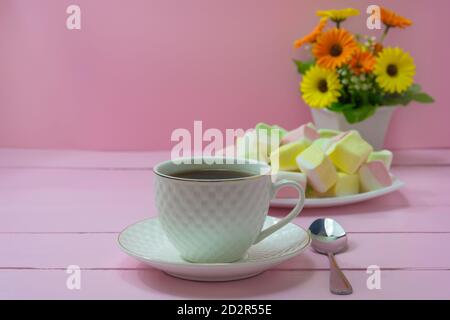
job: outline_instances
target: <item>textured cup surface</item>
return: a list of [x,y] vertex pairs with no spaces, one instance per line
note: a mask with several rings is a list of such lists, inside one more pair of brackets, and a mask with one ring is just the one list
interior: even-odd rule
[[[240,170],[253,173],[253,176],[238,179],[207,181],[177,179],[170,176],[176,170],[183,170],[191,165],[180,164],[176,167],[172,164],[167,163],[155,167],[156,179],[156,204],[162,227],[169,239],[185,260],[196,262],[231,262],[241,259],[260,233],[266,217],[272,195],[272,185],[270,175],[259,174],[263,164],[256,164],[249,166],[239,166]],[[236,169],[236,164],[230,165],[213,165],[213,167]]]

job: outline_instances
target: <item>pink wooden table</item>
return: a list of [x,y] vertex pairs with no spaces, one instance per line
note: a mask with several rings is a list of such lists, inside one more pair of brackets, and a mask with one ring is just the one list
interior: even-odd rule
[[[349,233],[349,250],[336,257],[353,285],[355,294],[345,297],[332,296],[328,291],[328,267],[326,258],[309,251],[252,279],[223,283],[205,283],[180,280],[145,266],[122,253],[116,243],[117,234],[130,223],[156,215],[153,200],[153,179],[151,169],[154,164],[168,157],[168,152],[128,153],[22,150],[2,149],[0,156],[0,298],[64,298],[185,299],[201,298],[250,299],[337,299],[450,298],[450,150],[397,151],[393,172],[407,184],[400,192],[356,205],[324,209],[306,209],[295,222],[305,228],[317,217],[327,216],[337,219]],[[69,290],[66,286],[68,265],[78,265],[81,269],[81,290]],[[365,271],[370,264],[381,267],[381,289],[369,290],[366,284],[369,274]],[[271,215],[281,216],[287,211],[274,208]]]

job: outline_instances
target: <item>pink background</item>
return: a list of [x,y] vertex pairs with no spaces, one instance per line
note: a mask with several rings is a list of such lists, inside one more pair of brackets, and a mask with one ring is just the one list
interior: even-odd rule
[[[404,31],[393,30],[385,44],[398,45],[411,52],[417,65],[416,81],[438,101],[432,106],[414,105],[396,112],[388,136],[388,148],[450,147],[450,111],[447,105],[450,95],[448,85],[450,46],[448,42],[447,25],[450,4],[449,0],[352,1],[246,0],[73,0],[42,0],[38,1],[0,0],[0,147],[92,149],[111,150],[153,150],[171,148],[170,135],[175,128],[192,128],[194,120],[204,120],[204,128],[247,128],[262,120],[292,128],[310,119],[309,111],[300,98],[298,91],[299,78],[291,61],[292,57],[301,57],[301,51],[292,50],[292,40],[309,32],[316,23],[315,10],[352,6],[361,9],[363,15],[344,25],[351,30],[374,34],[365,28],[365,9],[368,4],[383,4],[412,19],[416,25]],[[67,5],[79,4],[82,11],[82,31],[68,31],[65,26]]]

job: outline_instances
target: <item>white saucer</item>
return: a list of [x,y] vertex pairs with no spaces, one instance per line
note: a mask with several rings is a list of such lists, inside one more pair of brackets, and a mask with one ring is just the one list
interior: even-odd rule
[[[133,224],[121,232],[118,239],[119,245],[124,252],[151,266],[161,270],[173,276],[189,280],[204,281],[226,281],[247,278],[258,274],[280,263],[297,255],[309,245],[310,237],[307,231],[297,225],[290,223],[258,244],[253,246],[249,249],[246,257],[234,263],[219,263],[215,264],[191,263],[183,260],[164,234],[157,218],[152,218]],[[267,216],[265,223],[265,227],[275,224],[279,219]]]
[[[361,193],[353,195],[344,196],[340,197],[320,198],[309,198],[305,199],[304,208],[326,207],[330,207],[346,205],[365,201],[379,197],[393,192],[401,188],[404,184],[402,181],[395,177],[393,177],[393,182],[391,186],[368,192]],[[285,207],[289,208],[295,206],[298,200],[297,199],[283,198],[276,198],[271,201],[271,206],[276,207]]]

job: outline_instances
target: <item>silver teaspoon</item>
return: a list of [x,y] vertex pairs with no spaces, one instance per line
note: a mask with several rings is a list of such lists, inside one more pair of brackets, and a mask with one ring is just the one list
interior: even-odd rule
[[342,295],[352,294],[353,290],[351,285],[339,267],[335,259],[334,255],[346,249],[347,245],[347,236],[342,226],[332,219],[328,218],[318,219],[313,222],[309,228],[309,230],[312,240],[311,244],[315,251],[328,256],[330,264],[330,290],[333,294]]

